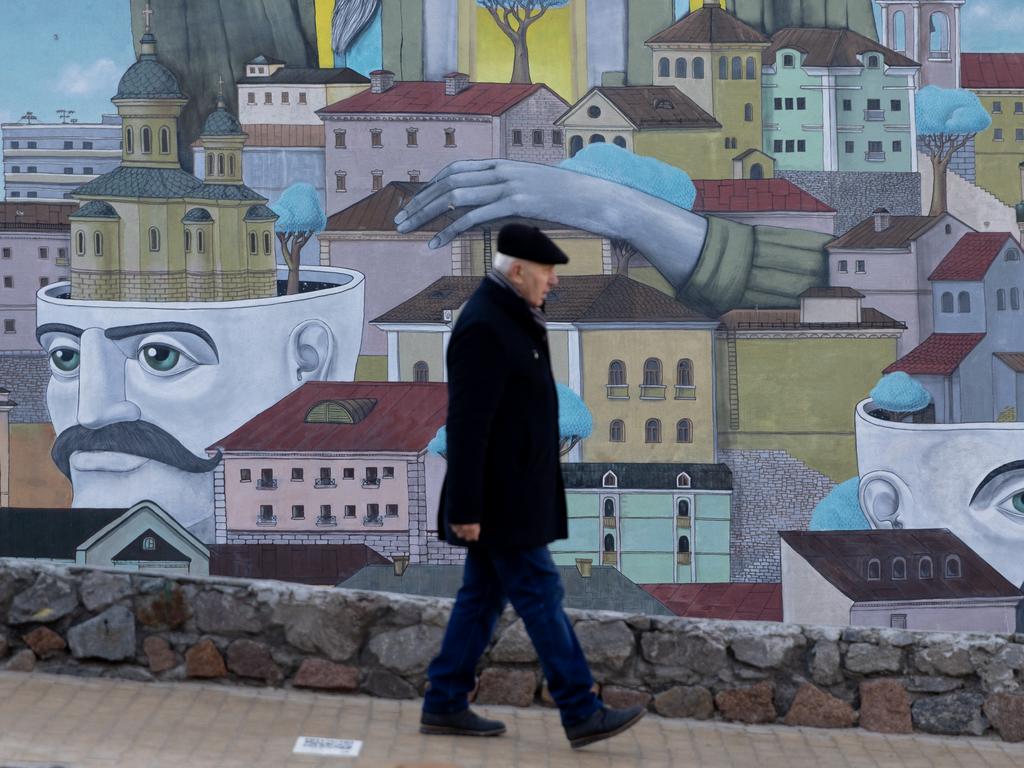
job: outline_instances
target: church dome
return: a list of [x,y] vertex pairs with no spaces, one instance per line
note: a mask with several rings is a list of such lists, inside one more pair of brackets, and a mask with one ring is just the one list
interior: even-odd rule
[[226,110],[222,101],[219,101],[217,109],[208,116],[200,133],[201,136],[218,136],[245,135],[237,119]]
[[[166,67],[157,61],[155,54],[143,53],[135,63],[121,77],[115,99],[185,99],[175,75]],[[142,43],[155,43],[155,38],[150,41],[145,38],[153,36],[148,34],[142,39]]]

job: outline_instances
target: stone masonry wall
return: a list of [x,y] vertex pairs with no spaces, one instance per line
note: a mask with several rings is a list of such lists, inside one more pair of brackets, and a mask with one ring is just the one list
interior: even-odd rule
[[833,208],[838,212],[835,233],[838,237],[869,217],[876,208],[883,207],[895,215],[921,215],[921,181],[918,173],[906,172],[831,172],[779,171],[777,175],[790,181]]
[[830,478],[812,469],[785,451],[753,450],[729,450],[719,450],[719,460],[732,468],[734,486],[730,538],[730,581],[735,582],[781,582],[781,563],[778,530],[807,530],[814,507],[835,487]]
[[[0,560],[0,662],[7,671],[33,671],[148,681],[218,680],[225,683],[310,688],[334,693],[355,692],[390,698],[417,698],[425,690],[427,665],[439,649],[452,601],[262,581],[161,575]],[[1007,741],[1024,741],[1024,635],[908,632],[904,630],[823,627],[698,620],[570,610],[569,615],[605,702],[613,707],[639,703],[664,716],[838,728],[855,726],[888,733],[920,732],[979,736],[993,731]],[[475,702],[525,706],[551,702],[522,622],[506,612],[483,662]]]
[[288,532],[234,531],[227,533],[226,544],[363,544],[389,559],[399,555],[408,555],[410,551],[410,537],[407,531],[396,533],[371,533],[320,530],[316,531]]
[[[563,130],[554,125],[554,121],[566,110],[565,104],[553,94],[542,90],[507,111],[500,120],[506,137],[507,157],[511,159],[548,164],[556,164],[565,158],[564,137],[562,144],[554,145],[552,139],[552,130]],[[536,129],[543,130],[543,145],[534,146],[532,132]],[[522,145],[512,145],[512,132],[515,128],[522,131]]]
[[11,413],[11,423],[46,423],[51,421],[46,403],[46,392],[51,375],[47,353],[41,350],[37,352],[27,351],[8,351],[0,352],[0,385],[10,391],[11,397],[17,404]]
[[427,548],[427,561],[429,564],[452,565],[460,565],[464,563],[466,554],[466,548],[452,546],[441,540],[436,537],[436,532],[428,532],[426,544]]

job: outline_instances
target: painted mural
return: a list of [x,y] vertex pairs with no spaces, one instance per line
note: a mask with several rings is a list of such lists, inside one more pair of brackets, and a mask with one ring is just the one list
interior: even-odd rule
[[539,226],[572,258],[544,308],[559,401],[570,537],[551,548],[571,594],[599,595],[601,607],[705,617],[959,630],[1021,631],[1024,519],[1024,261],[1024,59],[1004,22],[1019,11],[1010,0],[260,0],[242,6],[196,0],[10,1],[0,36],[13,62],[0,75],[2,325],[0,348],[0,555],[453,595],[463,553],[437,539],[436,510],[445,469],[446,345],[461,308],[493,263],[498,228],[514,220]]

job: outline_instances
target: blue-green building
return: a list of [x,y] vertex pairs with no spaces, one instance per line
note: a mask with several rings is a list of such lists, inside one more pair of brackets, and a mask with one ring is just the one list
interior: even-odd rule
[[552,544],[550,548],[557,565],[574,565],[579,558],[618,568],[628,579],[639,584],[728,582],[730,574],[730,522],[733,484],[731,470],[725,464],[629,463],[563,463],[569,516],[569,538]]
[[844,29],[788,28],[778,31],[763,55],[762,92],[763,151],[775,158],[776,171],[916,172],[915,79],[920,67],[915,61],[859,34]]

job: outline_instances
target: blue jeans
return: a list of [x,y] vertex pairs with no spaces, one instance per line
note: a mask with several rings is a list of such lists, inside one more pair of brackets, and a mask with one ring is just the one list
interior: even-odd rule
[[587,662],[570,623],[562,608],[564,593],[560,575],[546,546],[524,551],[499,552],[471,545],[465,561],[463,585],[458,592],[439,654],[427,669],[430,685],[424,700],[424,711],[437,714],[457,713],[468,707],[468,694],[474,688],[476,664],[490,641],[496,622],[508,599],[522,620],[539,658],[552,697],[560,709],[563,726],[571,726],[586,719],[601,706],[591,689],[593,682]]

